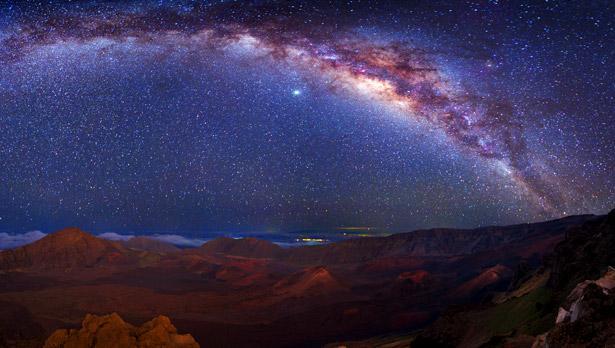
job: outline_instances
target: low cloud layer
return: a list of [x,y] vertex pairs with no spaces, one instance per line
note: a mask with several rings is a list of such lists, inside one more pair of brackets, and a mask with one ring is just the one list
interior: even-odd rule
[[[207,241],[206,239],[194,238],[188,238],[180,235],[172,234],[158,234],[154,235],[149,235],[143,236],[148,238],[158,240],[182,247],[196,247],[200,246]],[[98,237],[109,240],[116,241],[126,241],[130,239],[135,237],[135,235],[129,234],[120,234],[113,232],[106,232],[98,235]]]
[[172,234],[163,234],[159,235],[147,236],[150,238],[155,239],[176,245],[176,246],[187,247],[196,247],[200,246],[208,240],[196,238],[192,239],[193,238],[187,238],[183,236]]
[[126,241],[136,236],[132,235],[124,235],[113,232],[106,232],[99,235],[97,237],[101,238],[114,241]]
[[16,234],[0,233],[0,250],[5,249],[9,249],[14,248],[28,244],[38,240],[46,236],[46,234],[39,231],[31,231],[24,233],[20,234]]

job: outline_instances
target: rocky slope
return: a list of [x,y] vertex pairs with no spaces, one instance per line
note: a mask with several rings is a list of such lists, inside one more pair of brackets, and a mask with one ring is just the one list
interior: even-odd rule
[[563,306],[559,308],[554,327],[546,333],[539,336],[533,344],[533,348],[564,347],[615,347],[615,269],[610,267],[607,273],[596,281],[587,280],[578,284],[568,296]]
[[114,348],[118,347],[133,348],[150,348],[157,347],[180,348],[198,348],[199,345],[190,334],[179,335],[167,316],[159,316],[138,327],[126,323],[118,314],[114,313],[109,315],[99,316],[88,314],[83,321],[81,329],[63,329],[57,330],[46,340],[44,348],[85,348],[89,347],[104,348]]
[[519,347],[602,347],[614,345],[615,329],[615,271],[609,265],[615,265],[615,210],[605,216],[593,219],[568,231],[565,239],[556,246],[552,255],[546,258],[543,266],[523,281],[514,280],[518,283],[509,293],[494,297],[492,302],[452,309],[419,335],[413,342],[412,347],[494,347],[498,346]]
[[550,286],[567,293],[578,283],[588,279],[597,279],[604,273],[608,266],[615,266],[615,209],[606,216],[588,222],[569,231],[564,241],[556,246],[552,257],[547,260],[547,265],[553,272],[549,282]]

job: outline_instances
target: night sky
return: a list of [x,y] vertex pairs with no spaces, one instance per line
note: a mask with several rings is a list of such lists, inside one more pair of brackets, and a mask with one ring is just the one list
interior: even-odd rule
[[535,221],[582,213],[604,213],[615,207],[615,61],[615,9],[610,1],[477,2],[421,1],[242,2],[200,1],[82,2],[40,1],[26,4],[0,4],[0,232],[49,231],[71,225],[98,232],[199,234],[213,231],[278,233],[299,229],[331,229],[341,226],[371,226],[383,231],[396,232],[435,226],[466,227]]

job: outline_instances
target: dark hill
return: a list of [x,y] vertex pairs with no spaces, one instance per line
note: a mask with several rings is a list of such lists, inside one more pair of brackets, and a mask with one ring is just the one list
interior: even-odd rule
[[26,268],[41,269],[62,269],[80,267],[93,267],[100,265],[114,263],[122,259],[126,249],[119,243],[98,238],[76,228],[67,228],[51,234],[33,243],[17,248],[0,252],[0,270],[10,270]]
[[181,249],[170,243],[147,237],[143,236],[138,236],[130,239],[126,241],[122,241],[121,244],[130,249],[147,251],[159,253],[171,253],[176,252],[181,250]]

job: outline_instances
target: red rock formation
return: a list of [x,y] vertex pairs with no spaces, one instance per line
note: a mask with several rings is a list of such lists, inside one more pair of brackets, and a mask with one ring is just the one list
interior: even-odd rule
[[139,327],[126,323],[118,314],[114,313],[109,315],[99,316],[88,314],[83,321],[81,329],[63,329],[57,330],[46,340],[44,348],[83,348],[87,347],[108,348],[124,347],[129,348],[149,348],[158,347],[181,348],[198,348],[199,345],[190,334],[181,335],[177,334],[177,330],[171,323],[169,318],[165,316],[159,316]]

